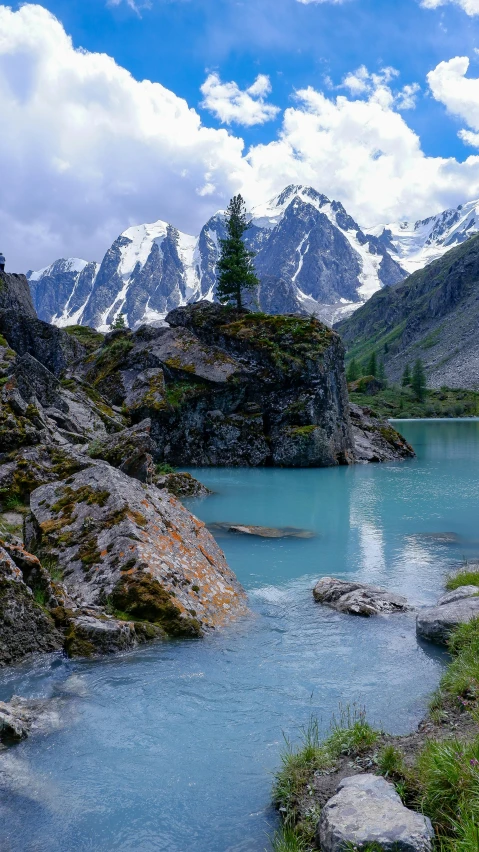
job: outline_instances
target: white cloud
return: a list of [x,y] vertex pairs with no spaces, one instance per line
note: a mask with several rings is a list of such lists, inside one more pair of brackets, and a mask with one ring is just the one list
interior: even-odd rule
[[150,0],[142,0],[142,2],[138,2],[135,0],[107,0],[107,6],[119,6],[123,1],[137,14],[141,17],[140,10],[146,8],[151,8],[151,4]]
[[[61,255],[100,259],[115,237],[130,224],[165,219],[188,233],[198,233],[202,224],[237,191],[242,192],[250,206],[271,197],[290,183],[307,183],[342,203],[363,226],[408,217],[417,219],[479,195],[479,156],[469,156],[465,162],[424,155],[419,139],[398,111],[398,93],[391,90],[398,78],[390,71],[378,81],[363,74],[366,89],[359,93],[320,92],[308,87],[297,93],[297,101],[285,111],[279,136],[245,153],[243,140],[222,129],[204,128],[197,111],[158,83],[139,82],[107,56],[74,49],[60,23],[41,6],[25,5],[15,12],[0,5],[0,175],[0,243],[11,269],[41,268]],[[462,116],[470,134],[479,131],[479,118],[472,110],[477,94],[464,88],[467,65],[440,64],[428,77],[432,89],[454,113]],[[249,96],[254,100],[267,96],[269,83],[260,77]],[[454,83],[460,87],[453,105]]]
[[443,104],[450,113],[464,121],[473,130],[461,129],[458,134],[465,144],[475,147],[479,147],[479,79],[466,77],[470,62],[468,57],[456,57],[450,60],[440,63],[427,77],[431,91],[435,99]]
[[422,0],[421,5],[426,8],[431,9],[435,9],[448,3],[452,3],[460,7],[470,16],[479,15],[479,0]]
[[350,1],[348,0],[299,0],[297,1],[305,5],[311,4],[316,3],[314,4],[329,3],[339,5]]
[[269,76],[262,74],[258,75],[254,83],[243,92],[235,82],[222,83],[218,74],[210,73],[201,88],[204,99],[201,106],[209,111],[222,122],[228,124],[234,123],[246,126],[262,124],[275,118],[280,111],[278,107],[264,102],[272,90]]
[[345,76],[339,88],[346,88],[354,96],[358,97],[365,96],[389,106],[396,105],[398,110],[415,109],[417,97],[420,91],[420,87],[417,83],[405,85],[402,89],[394,92],[389,84],[399,76],[400,72],[392,67],[385,67],[377,73],[370,73],[364,64],[355,71],[350,73]]

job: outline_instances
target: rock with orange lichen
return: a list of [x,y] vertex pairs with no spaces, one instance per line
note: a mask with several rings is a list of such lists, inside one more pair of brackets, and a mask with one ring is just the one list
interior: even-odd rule
[[[131,644],[164,634],[172,636],[198,636],[206,629],[220,626],[246,611],[246,595],[227,564],[224,556],[208,529],[167,492],[145,485],[103,462],[97,462],[64,481],[43,485],[31,494],[31,521],[27,526],[29,538],[27,546],[54,559],[62,576],[62,585],[75,618],[89,608],[88,618],[99,618],[105,628],[108,617],[134,625]],[[106,629],[93,630],[89,621],[89,643],[95,645],[95,635],[103,636]],[[124,648],[126,631],[120,631]]]

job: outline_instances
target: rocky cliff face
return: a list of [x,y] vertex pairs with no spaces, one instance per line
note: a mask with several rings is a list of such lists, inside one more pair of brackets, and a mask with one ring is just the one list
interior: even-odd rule
[[[261,284],[251,303],[270,313],[314,313],[328,321],[352,311],[378,289],[402,280],[405,274],[383,240],[363,232],[341,205],[308,187],[289,186],[277,198],[251,211],[252,223],[246,237],[249,248],[256,253],[256,267]],[[106,331],[120,311],[126,315],[129,326],[136,329],[141,323],[160,323],[171,309],[203,299],[214,300],[216,287],[216,270],[221,240],[225,235],[224,213],[219,212],[207,222],[198,237],[186,235],[163,221],[127,229],[111,246],[100,265],[74,259],[57,261],[46,269],[28,273],[35,305],[41,319],[61,325],[80,323]]]
[[351,356],[365,361],[374,349],[383,360],[388,377],[395,381],[399,380],[406,364],[413,364],[418,357],[424,361],[429,385],[433,387],[449,386],[475,389],[479,388],[479,345],[477,334],[479,319],[479,237],[475,235],[423,269],[415,273],[402,283],[376,294],[349,319],[338,324],[337,329],[344,341]]

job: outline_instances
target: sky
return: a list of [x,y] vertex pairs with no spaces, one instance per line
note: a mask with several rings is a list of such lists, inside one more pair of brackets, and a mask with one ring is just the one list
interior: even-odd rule
[[250,207],[271,198],[291,183],[308,185],[341,202],[364,229],[388,222],[420,219],[479,196],[479,0],[46,0],[41,4],[0,5],[0,246],[12,271],[42,268],[61,256],[99,260],[119,233],[131,225],[163,219],[192,235],[238,191]]

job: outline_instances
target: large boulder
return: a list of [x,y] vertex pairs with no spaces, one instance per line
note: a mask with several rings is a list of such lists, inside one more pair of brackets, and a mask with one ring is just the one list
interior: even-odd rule
[[374,463],[408,459],[415,456],[414,450],[402,436],[392,427],[390,423],[377,417],[370,408],[357,405],[350,403],[350,412],[354,444],[354,455],[356,463]]
[[446,644],[452,631],[462,624],[467,624],[473,619],[479,617],[479,597],[468,597],[441,605],[423,609],[418,614],[416,624],[417,634],[422,638],[441,644]]
[[152,454],[154,450],[154,444],[151,438],[151,421],[148,419],[135,426],[124,430],[117,433],[93,440],[88,447],[88,455],[94,459],[102,459],[132,477],[142,482],[151,482],[154,474],[154,468]]
[[329,800],[323,809],[316,833],[316,840],[322,852],[344,852],[345,848],[360,849],[368,844],[375,845],[385,852],[431,852],[434,832],[429,818],[404,807],[393,785],[381,777],[367,774],[360,774],[342,780],[335,796]]
[[128,412],[133,422],[151,418],[151,435],[156,445],[155,460],[175,465],[279,466],[304,467],[347,464],[354,458],[344,366],[344,351],[339,337],[316,319],[297,316],[276,316],[236,311],[231,308],[202,302],[172,311],[167,318],[171,328],[143,327],[133,334],[127,332],[106,336],[102,348],[84,361],[83,374],[86,381],[109,399],[110,403]]
[[[24,581],[22,571],[3,547],[0,547],[0,666],[12,664],[35,652],[45,652],[60,649],[63,643],[63,637],[57,629],[52,618],[41,604],[36,601],[32,590]],[[43,602],[43,595],[38,599]]]
[[[152,486],[144,485],[103,462],[98,462],[65,480],[43,486],[33,492],[30,499],[32,522],[27,527],[27,546],[56,560],[71,607],[84,608],[100,607],[99,618],[112,614],[128,620],[158,625],[168,635],[199,635],[203,629],[216,627],[246,611],[245,593],[228,567],[222,552],[204,525],[190,514],[173,496]],[[90,622],[78,625],[84,630],[93,628]]]
[[372,615],[407,611],[411,608],[406,599],[402,596],[372,585],[340,580],[329,577],[324,577],[315,586],[313,592],[314,599],[319,603],[324,604],[340,612],[367,617]]

